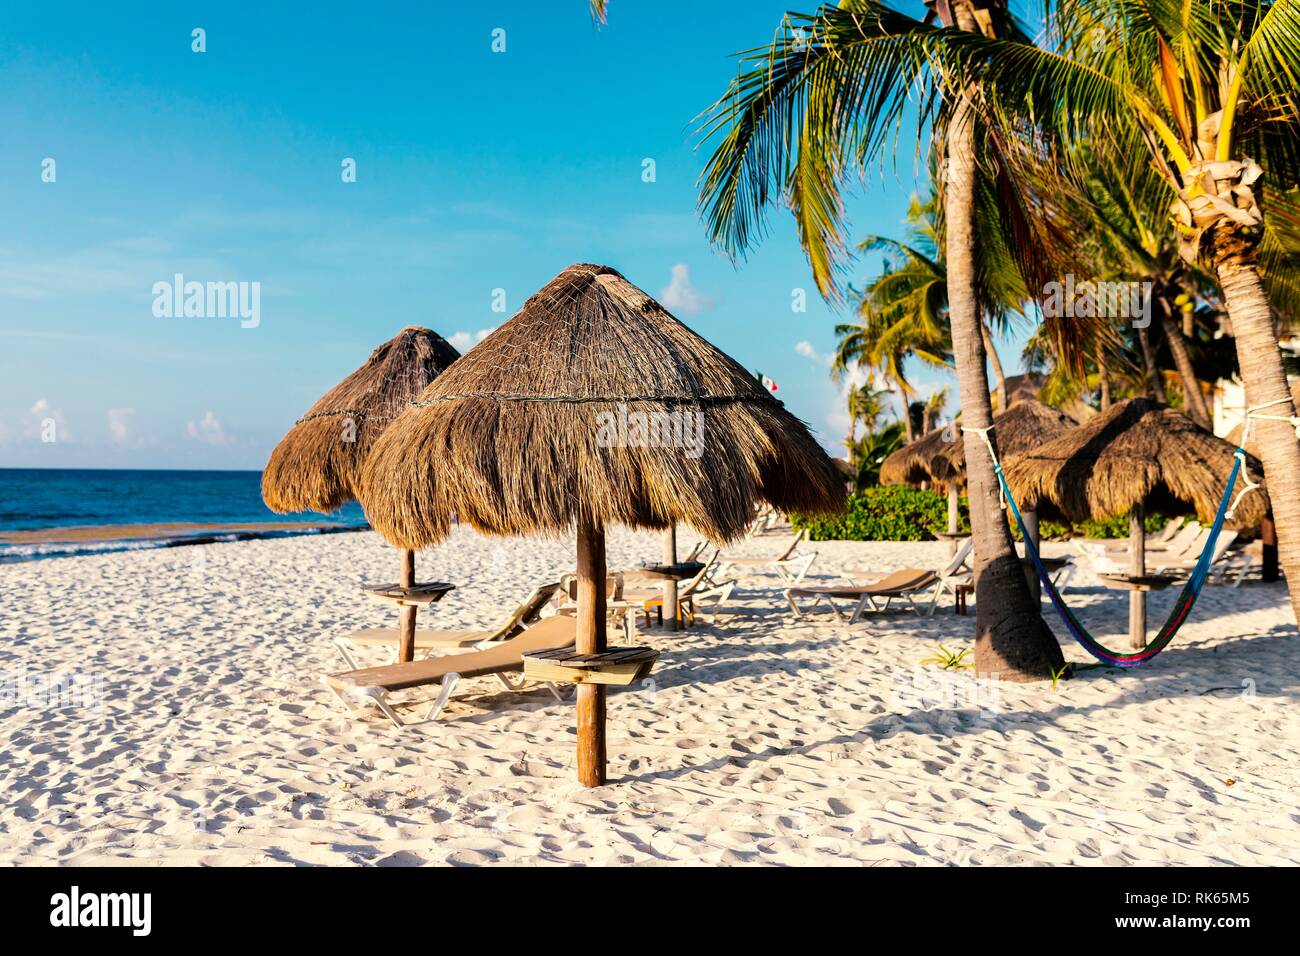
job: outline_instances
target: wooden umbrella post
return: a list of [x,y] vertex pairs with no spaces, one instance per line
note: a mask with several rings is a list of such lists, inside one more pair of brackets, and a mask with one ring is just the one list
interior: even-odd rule
[[[577,624],[575,648],[577,654],[596,654],[606,650],[606,572],[605,539],[603,528],[590,518],[579,518],[577,532]],[[579,782],[586,787],[603,786],[606,781],[606,687],[600,684],[580,683],[577,687],[577,759]]]
[[[1145,552],[1144,510],[1142,503],[1134,504],[1130,514],[1130,526],[1129,530],[1130,550],[1129,575],[1135,578],[1142,578],[1146,575]],[[1142,649],[1146,643],[1146,592],[1138,584],[1130,590],[1130,609],[1129,620],[1130,644],[1133,649]]]
[[[677,600],[677,578],[669,577],[663,582],[663,609],[666,616],[671,615],[672,620],[670,626],[673,631],[680,630],[681,624],[678,613]],[[677,558],[675,524],[669,527],[664,533],[663,541],[662,560],[665,565],[671,566],[676,564]]]
[[1262,554],[1262,580],[1266,582],[1277,582],[1280,578],[1278,543],[1276,529],[1271,509],[1260,524],[1260,535]]
[[[1039,518],[1036,510],[1027,510],[1022,513],[1022,518],[1027,532],[1026,553],[1028,559],[1028,548],[1031,543],[1036,552],[1040,547]],[[1036,602],[1041,601],[1041,585],[1034,566],[1026,564],[1026,573],[1031,595]]]
[[[416,605],[409,603],[404,603],[400,606],[398,658],[398,662],[409,662],[413,660],[417,610]],[[399,585],[404,588],[412,588],[415,583],[415,554],[413,550],[403,549]]]
[[[957,535],[960,529],[959,498],[959,492],[955,482],[949,482],[947,490],[947,532],[951,535]],[[949,538],[950,549],[950,557],[955,557],[959,546],[956,538]]]

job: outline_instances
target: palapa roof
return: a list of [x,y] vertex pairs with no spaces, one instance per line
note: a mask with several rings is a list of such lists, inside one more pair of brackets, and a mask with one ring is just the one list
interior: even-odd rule
[[307,510],[331,512],[359,496],[361,466],[378,436],[436,376],[459,357],[459,353],[437,333],[411,325],[373,351],[368,361],[319,399],[282,439],[272,453],[262,477],[262,496],[269,509],[281,513]]
[[[1008,409],[1019,401],[1026,399],[1038,400],[1046,381],[1046,376],[1040,373],[1031,372],[1007,376],[1005,380]],[[1060,409],[1077,423],[1089,421],[1099,412],[1090,405],[1076,397],[1060,403]]]
[[364,468],[362,487],[372,525],[398,547],[421,548],[446,536],[453,515],[490,534],[563,534],[580,518],[658,530],[680,520],[719,542],[737,538],[751,522],[753,505],[763,499],[780,509],[816,512],[841,508],[846,493],[841,475],[804,426],[743,367],[701,338],[611,267],[581,264],[570,267],[527,300],[519,312],[432,383],[381,438]]
[[[882,484],[906,483],[915,485],[927,480],[942,489],[952,482],[965,484],[965,453],[963,437],[958,423],[931,432],[887,456],[881,466],[880,479]],[[1064,413],[1033,399],[1024,399],[1011,404],[1006,412],[994,417],[995,435],[1000,455],[1004,458],[1035,447],[1061,436],[1076,426],[1076,422]]]
[[[1201,521],[1210,523],[1216,512],[1234,462],[1234,448],[1171,407],[1145,398],[1136,398],[1119,403],[1057,439],[1003,460],[1005,477],[1019,503],[1026,509],[1047,501],[1070,521],[1125,515],[1135,504],[1167,496],[1192,505]],[[1259,523],[1268,507],[1263,489],[1243,496],[1236,507],[1234,524],[1249,527]],[[1254,481],[1262,481],[1259,463],[1248,455],[1247,466]],[[1245,486],[1239,478],[1235,492]]]

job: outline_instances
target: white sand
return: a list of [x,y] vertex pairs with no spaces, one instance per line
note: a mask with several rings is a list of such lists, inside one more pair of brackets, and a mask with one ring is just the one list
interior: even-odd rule
[[[1297,750],[1300,650],[1282,586],[1211,587],[1171,649],[1139,672],[1091,674],[1059,685],[1018,685],[977,696],[971,679],[959,676],[916,697],[912,669],[938,646],[971,647],[974,617],[955,617],[949,600],[932,619],[891,613],[850,629],[823,615],[796,623],[782,605],[774,578],[754,578],[736,595],[732,620],[679,635],[642,631],[641,640],[663,651],[652,687],[610,691],[610,787],[588,792],[573,783],[573,703],[556,703],[544,689],[508,693],[493,679],[465,683],[440,722],[400,732],[378,716],[348,718],[317,681],[320,674],[341,669],[328,639],[358,626],[393,626],[396,612],[362,596],[358,583],[394,579],[397,554],[371,533],[101,555],[0,566],[0,671],[45,675],[69,669],[104,679],[103,706],[62,710],[0,703],[0,860],[6,863],[131,864],[710,863],[885,863],[1279,864],[1300,862]],[[487,624],[540,580],[572,567],[571,542],[484,540],[464,530],[420,559],[420,579],[448,578],[461,586],[421,622],[425,627]],[[944,544],[821,544],[813,578],[842,568],[942,564]],[[1126,599],[1085,575],[1069,596],[1090,626],[1121,648]],[[611,565],[627,567],[660,553],[657,537],[618,531],[610,537]],[[778,549],[773,535],[739,548],[750,555]],[[1153,601],[1153,629],[1174,595],[1168,592]]]

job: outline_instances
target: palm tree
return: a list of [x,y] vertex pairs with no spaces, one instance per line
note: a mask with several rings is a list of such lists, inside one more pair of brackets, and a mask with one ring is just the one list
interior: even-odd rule
[[887,387],[879,393],[898,392],[902,405],[901,419],[904,424],[908,442],[915,438],[907,410],[911,396],[916,393],[905,373],[905,360],[912,355],[932,364],[946,365],[943,358],[946,347],[946,331],[926,329],[910,316],[896,316],[874,309],[869,300],[864,298],[859,309],[858,322],[836,325],[835,332],[840,338],[832,365],[832,378],[841,382],[853,369],[864,368],[880,373]]
[[880,373],[891,390],[899,393],[902,409],[901,417],[908,443],[916,438],[909,406],[916,392],[906,374],[906,359],[913,357],[933,366],[952,368],[949,360],[950,346],[946,314],[946,300],[942,295],[942,276],[931,258],[917,249],[889,240],[872,237],[863,243],[863,248],[886,249],[903,255],[903,263],[899,265],[887,261],[884,272],[869,284],[859,301],[857,322],[837,325],[835,331],[840,338],[831,373],[838,381],[853,368],[867,368]]
[[849,388],[847,396],[848,412],[850,421],[848,433],[845,444],[851,456],[856,444],[857,423],[862,422],[868,434],[874,432],[884,411],[884,396],[888,391],[876,388],[873,377],[869,376],[867,381],[859,386]]
[[935,182],[942,195],[948,309],[962,411],[976,566],[977,622],[976,672],[1016,680],[1044,679],[1063,666],[1061,652],[1031,598],[1000,503],[992,456],[982,435],[996,448],[987,370],[975,236],[982,180],[1002,199],[1002,214],[994,221],[978,218],[981,241],[998,232],[1027,275],[1035,275],[1035,239],[1044,221],[1029,215],[1030,199],[1016,187],[999,147],[1000,132],[984,123],[971,104],[972,89],[933,72],[934,50],[956,34],[1001,36],[1009,46],[1029,45],[1028,37],[1012,21],[1002,0],[952,0],[940,5],[945,25],[910,17],[876,0],[848,0],[811,16],[789,16],[769,47],[746,55],[739,75],[706,115],[700,130],[706,139],[719,138],[702,176],[701,201],[711,236],[732,254],[741,254],[762,234],[765,211],[782,200],[791,210],[820,291],[834,300],[845,251],[841,182],[876,159],[896,134],[909,91],[927,90],[921,106],[923,124],[933,129],[941,174]]
[[871,430],[860,439],[855,441],[852,448],[851,459],[856,464],[855,489],[859,491],[879,484],[879,474],[881,465],[886,457],[905,444],[905,439],[902,426],[899,422],[890,422],[882,428]]
[[1060,0],[1053,21],[1055,41],[1050,49],[1007,44],[975,35],[931,47],[978,90],[981,105],[1003,129],[1026,129],[1028,120],[1041,138],[1031,146],[1094,143],[1119,155],[1141,153],[1154,165],[1164,184],[1181,256],[1216,277],[1234,338],[1248,405],[1276,418],[1257,421],[1255,428],[1266,475],[1276,478],[1271,487],[1281,561],[1286,570],[1293,609],[1300,620],[1300,492],[1292,478],[1300,472],[1300,443],[1291,424],[1295,417],[1269,295],[1284,314],[1295,316],[1300,277],[1277,264],[1294,259],[1296,247],[1283,231],[1297,221],[1296,188],[1300,178],[1300,0],[1238,0],[1232,4],[1198,0]]
[[1184,411],[1205,429],[1212,426],[1210,410],[1195,369],[1189,343],[1195,332],[1194,313],[1196,300],[1205,296],[1213,279],[1180,257],[1174,236],[1166,226],[1168,215],[1163,183],[1143,154],[1107,157],[1083,148],[1075,166],[1088,170],[1074,181],[1057,182],[1058,203],[1077,229],[1077,240],[1072,244],[1063,271],[1076,262],[1085,265],[1089,275],[1102,282],[1127,282],[1139,277],[1149,285],[1148,313],[1145,323],[1132,322],[1142,371],[1143,393],[1160,401],[1168,401],[1163,372],[1158,358],[1159,346],[1164,343],[1177,371]]
[[927,433],[932,430],[947,404],[949,396],[949,391],[946,387],[931,393],[924,405],[923,412],[922,432]]
[[[890,267],[868,286],[858,308],[865,318],[876,314],[888,318],[874,348],[864,356],[870,364],[879,364],[882,357],[889,354],[901,368],[901,355],[911,354],[930,364],[951,368],[946,264],[939,197],[931,182],[931,192],[924,202],[913,196],[906,221],[910,234],[908,244],[883,237],[870,237],[858,246],[861,251],[880,251],[902,256],[902,265]],[[983,340],[996,384],[993,391],[995,409],[1005,409],[1007,402],[1006,376],[993,339],[993,328],[1004,332],[1022,312],[1022,305],[1029,297],[1019,268],[995,230],[975,251]],[[981,221],[994,221],[998,215],[997,200],[987,179],[981,176],[977,184]],[[899,384],[912,393],[899,373]],[[837,332],[842,335],[850,327],[840,326]],[[847,340],[860,349],[859,340]]]

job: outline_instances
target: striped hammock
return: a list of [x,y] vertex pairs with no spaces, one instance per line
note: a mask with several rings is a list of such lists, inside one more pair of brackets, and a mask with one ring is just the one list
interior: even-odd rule
[[1239,448],[1209,535],[1202,551],[1168,618],[1152,640],[1142,650],[1130,653],[1120,653],[1106,648],[1086,630],[1066,605],[1055,587],[1027,530],[1019,509],[1003,475],[1001,464],[994,458],[995,470],[1007,503],[1020,529],[1026,548],[1042,584],[1059,616],[1075,640],[1104,665],[1125,668],[1140,666],[1152,659],[1169,644],[1190,613],[1209,575],[1216,544],[1232,499],[1232,492],[1244,459],[1244,452]]

